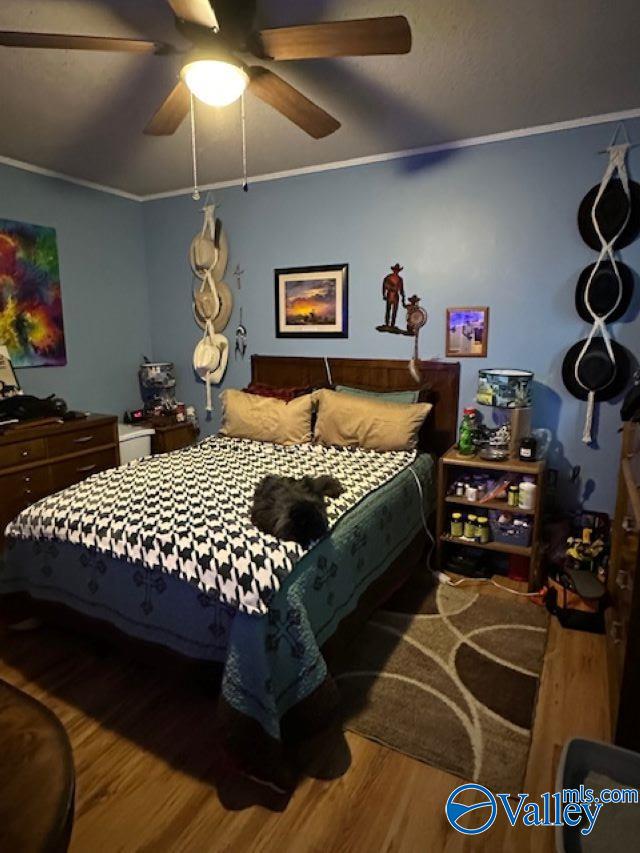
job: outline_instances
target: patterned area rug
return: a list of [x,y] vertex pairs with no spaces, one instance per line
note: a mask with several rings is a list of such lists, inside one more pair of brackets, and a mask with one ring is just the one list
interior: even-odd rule
[[337,673],[345,710],[346,728],[468,780],[475,780],[499,792],[521,791],[525,773],[548,626],[547,612],[522,597],[511,600],[478,591],[477,587],[454,587],[441,584],[434,589],[417,590],[405,586],[383,609],[376,612],[348,649]]

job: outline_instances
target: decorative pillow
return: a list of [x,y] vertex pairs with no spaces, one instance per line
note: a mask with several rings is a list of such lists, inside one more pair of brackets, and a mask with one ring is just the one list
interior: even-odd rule
[[310,442],[312,437],[311,419],[313,402],[311,393],[287,402],[277,399],[260,396],[233,389],[227,389],[220,396],[223,408],[223,420],[219,433],[225,436],[271,442],[284,445],[302,444]]
[[289,401],[298,397],[312,392],[315,388],[307,386],[281,387],[274,386],[263,383],[251,382],[243,391],[246,393]]
[[375,399],[381,402],[402,403],[402,404],[417,403],[419,399],[419,390],[414,390],[382,392],[373,391],[341,385],[335,385],[335,391],[339,393],[347,393],[353,395]]
[[432,404],[422,403],[405,404],[382,402],[367,398],[321,389],[312,395],[319,405],[313,441],[326,445],[353,446],[379,451],[408,450],[416,448],[420,428],[432,408]]

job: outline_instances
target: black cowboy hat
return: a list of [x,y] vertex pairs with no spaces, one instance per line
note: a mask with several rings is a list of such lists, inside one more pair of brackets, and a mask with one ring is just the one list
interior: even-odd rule
[[577,381],[575,374],[575,364],[587,339],[579,341],[570,348],[563,361],[562,370],[563,382],[571,394],[578,399],[587,400],[590,391],[594,391],[596,401],[602,401],[614,398],[624,390],[629,381],[631,373],[631,362],[628,350],[614,340],[611,343],[616,365],[612,364],[603,339],[597,336],[591,342],[587,351],[581,361],[578,370],[579,378],[586,388]]
[[[589,302],[594,313],[599,317],[605,317],[612,308],[617,300],[620,285],[610,260],[604,260],[600,264],[594,276],[589,289]],[[629,267],[619,261],[615,261],[619,273],[622,293],[618,306],[607,319],[607,323],[615,322],[625,314],[629,307],[633,293],[633,274]],[[596,264],[590,264],[581,273],[576,286],[575,299],[576,309],[580,317],[588,323],[593,323],[593,318],[587,308],[585,297],[587,283]]]
[[[619,178],[614,178],[608,183],[596,208],[596,218],[603,236],[608,242],[618,233],[627,216],[629,201]],[[597,251],[601,251],[601,243],[595,230],[591,216],[592,210],[600,185],[591,188],[581,201],[578,212],[578,226],[581,236],[588,246]],[[629,181],[631,209],[629,220],[615,243],[615,248],[620,249],[632,242],[640,231],[640,184],[634,181]]]
[[403,270],[403,266],[399,265],[401,264],[396,263],[390,268],[393,272],[397,273]]

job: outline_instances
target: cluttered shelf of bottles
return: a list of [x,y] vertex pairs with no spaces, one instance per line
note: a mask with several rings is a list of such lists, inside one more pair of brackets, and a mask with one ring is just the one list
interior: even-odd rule
[[[539,479],[545,469],[542,462],[524,462],[513,460],[488,462],[467,457],[453,449],[442,458],[446,474],[444,502],[446,509],[446,519],[440,534],[441,541],[528,559],[532,556],[532,542],[538,508],[537,492]],[[464,555],[449,560],[453,569],[463,559]],[[529,574],[528,564],[519,566],[522,577]]]

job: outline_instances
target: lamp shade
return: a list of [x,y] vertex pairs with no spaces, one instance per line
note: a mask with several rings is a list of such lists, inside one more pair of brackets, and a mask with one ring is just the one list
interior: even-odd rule
[[533,372],[524,370],[503,368],[483,369],[478,371],[478,383],[476,399],[479,404],[503,408],[526,408],[531,406],[532,400],[532,385],[534,376]]
[[230,61],[206,58],[193,60],[182,68],[181,76],[192,94],[207,105],[220,107],[227,106],[240,98],[248,85],[249,79],[245,71],[238,65]]

